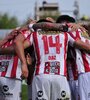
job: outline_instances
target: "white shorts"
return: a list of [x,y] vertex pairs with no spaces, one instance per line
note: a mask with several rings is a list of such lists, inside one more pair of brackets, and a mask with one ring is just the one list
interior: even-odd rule
[[32,83],[31,85],[27,85],[28,95],[28,100],[32,100]]
[[72,100],[79,100],[79,96],[78,92],[79,94],[78,89],[78,80],[70,80],[69,83],[71,91],[71,96]]
[[80,74],[78,78],[79,90],[80,100],[90,100],[90,72],[88,72],[86,73]]
[[67,81],[66,77],[59,75],[53,75],[43,74],[39,74],[41,75],[37,75],[33,78],[32,87],[32,100],[71,100],[70,91],[69,85]]
[[4,77],[0,77],[0,100],[21,100],[21,80],[13,79]]

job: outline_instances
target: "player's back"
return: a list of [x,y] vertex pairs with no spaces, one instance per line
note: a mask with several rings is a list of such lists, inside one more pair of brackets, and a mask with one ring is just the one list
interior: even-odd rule
[[51,31],[46,32],[44,31],[45,32],[41,31],[43,32],[39,31],[41,32],[36,32],[32,34],[33,36],[33,40],[35,49],[36,59],[36,73],[34,74],[51,74],[66,75],[66,62],[67,54],[66,56],[67,51],[68,39],[68,34],[57,32],[51,32],[53,31],[49,32]]

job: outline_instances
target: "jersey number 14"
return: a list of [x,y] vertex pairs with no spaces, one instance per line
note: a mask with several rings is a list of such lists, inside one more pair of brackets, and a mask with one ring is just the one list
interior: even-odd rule
[[62,43],[61,45],[59,35],[55,36],[54,39],[55,37],[55,42],[53,42],[53,40],[52,36],[47,37],[46,35],[42,37],[42,38],[44,45],[44,50],[45,54],[49,54],[49,47],[53,47],[51,48],[55,47],[56,49],[56,53],[59,54],[60,54],[60,47],[62,47]]

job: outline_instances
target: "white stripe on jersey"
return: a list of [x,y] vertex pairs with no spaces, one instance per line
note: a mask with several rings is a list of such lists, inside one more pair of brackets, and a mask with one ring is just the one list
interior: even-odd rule
[[[21,64],[19,59],[17,58],[19,57],[15,58],[12,54],[11,58],[9,54],[9,56],[7,55],[8,56],[4,55],[0,55],[0,59],[1,57],[5,57],[1,59],[3,60],[0,60],[0,65],[1,63],[0,67],[1,65],[0,70],[0,76],[3,77],[7,77],[14,78],[21,79]],[[6,59],[5,56],[8,58],[9,58],[11,59]],[[18,60],[15,60],[16,59]],[[15,65],[15,63],[16,63],[16,64]],[[3,71],[2,72],[2,70],[3,70]]]

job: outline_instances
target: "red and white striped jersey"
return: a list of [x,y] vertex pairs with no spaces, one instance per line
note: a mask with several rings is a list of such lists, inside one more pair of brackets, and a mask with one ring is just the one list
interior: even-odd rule
[[[90,72],[90,54],[87,53],[83,51],[81,51],[77,49],[76,50],[76,61],[79,75],[81,73]],[[82,32],[79,30],[76,31],[76,37],[74,33],[75,33],[75,32],[71,34],[72,33],[70,33],[73,37],[74,39],[78,38],[82,40],[82,41],[90,44],[90,40],[82,36]]]
[[[21,62],[17,55],[10,54],[12,55],[0,55],[0,76],[3,77],[7,77],[21,79]],[[13,45],[13,40],[12,40],[10,41],[9,41],[2,46],[2,48],[6,48]],[[21,33],[26,37],[24,38],[28,38],[29,36],[29,31],[27,32],[26,30],[26,33],[24,29],[24,32]]]
[[[0,76],[2,77],[6,77],[15,78],[22,79],[20,78],[21,74],[21,64],[20,60],[19,60],[17,55],[15,56],[11,54],[12,55],[0,55]],[[13,44],[13,40],[9,42],[8,42],[1,47],[5,48],[12,45]]]
[[42,74],[50,74],[65,75],[67,74],[66,62],[67,56],[67,49],[69,41],[71,43],[72,43],[73,46],[74,40],[69,34],[65,33],[54,33],[54,35],[51,31],[51,33],[45,33],[44,31],[44,34],[42,34],[39,32],[35,32],[31,34],[30,40],[31,44],[33,44],[35,49],[36,59],[35,75]]

